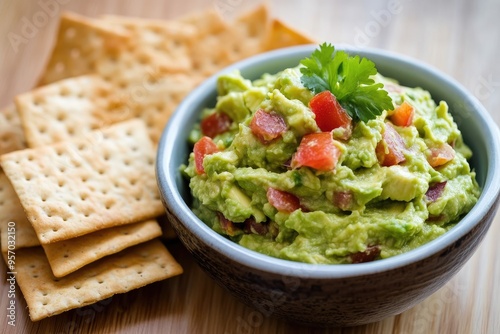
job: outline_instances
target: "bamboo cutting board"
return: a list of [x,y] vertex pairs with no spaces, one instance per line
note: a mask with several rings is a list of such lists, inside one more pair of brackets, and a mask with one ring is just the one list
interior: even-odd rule
[[[0,331],[6,333],[251,333],[500,333],[500,252],[497,246],[500,233],[500,217],[498,213],[486,238],[471,260],[447,285],[417,306],[399,315],[374,324],[346,329],[316,329],[300,327],[258,312],[242,304],[213,282],[194,262],[192,258],[178,241],[172,241],[167,246],[185,269],[183,275],[161,282],[75,310],[34,323],[29,320],[26,305],[20,291],[16,290],[16,327],[8,325],[5,314],[8,306],[9,283],[3,266],[0,288]],[[495,0],[460,0],[422,1],[402,0],[345,2],[340,0],[329,1],[269,0],[271,13],[317,40],[382,48],[407,55],[431,64],[458,80],[476,96],[491,113],[497,124],[500,124],[500,66],[496,63],[500,52],[500,22],[497,17],[500,10],[500,2]],[[16,94],[29,90],[34,84],[48,57],[55,32],[58,16],[63,9],[91,16],[106,14],[125,15],[159,19],[175,18],[193,11],[214,7],[229,18],[257,4],[258,0],[186,0],[182,1],[148,0],[143,1],[93,0],[84,1],[68,0],[3,0],[0,4],[0,67],[0,107],[6,106]],[[9,33],[22,34],[23,22],[34,19],[42,10],[47,18],[21,44],[13,45],[8,38]]]

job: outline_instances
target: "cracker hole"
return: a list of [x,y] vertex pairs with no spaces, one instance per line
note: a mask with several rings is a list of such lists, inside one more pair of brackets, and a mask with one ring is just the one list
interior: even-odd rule
[[70,256],[68,254],[64,254],[63,256],[64,258],[68,258]]
[[77,290],[81,289],[81,286],[80,285],[76,285],[73,287]]
[[70,56],[75,59],[80,57],[81,53],[81,51],[77,48],[72,48],[70,51]]
[[88,198],[88,194],[84,193],[82,193],[80,194],[80,198],[83,202],[84,201]]
[[42,296],[46,296],[49,294],[46,292],[42,292]]
[[105,282],[102,280],[98,280],[98,282],[97,280],[98,284],[102,284]]
[[75,131],[74,127],[70,126],[68,126],[67,129],[68,134],[70,135],[74,135]]
[[48,305],[48,302],[45,301],[41,304],[44,306]]
[[76,29],[74,28],[69,28],[65,30],[64,34],[65,38],[70,39],[75,37],[76,35]]
[[62,122],[66,119],[66,114],[62,113],[59,113],[56,117],[57,121]]
[[60,95],[62,96],[66,96],[70,95],[71,91],[68,87],[64,86],[62,88],[61,86]]
[[62,180],[58,180],[58,186],[60,187],[64,187],[65,183],[65,181],[61,179]]
[[55,66],[54,68],[56,73],[61,73],[65,71],[65,64],[62,62],[58,62]]
[[109,200],[104,203],[105,207],[106,210],[110,210],[115,203],[114,200]]
[[[56,155],[58,156],[62,156],[64,153],[63,149],[61,148],[56,148],[55,151],[56,151]],[[64,168],[63,166],[59,169]]]

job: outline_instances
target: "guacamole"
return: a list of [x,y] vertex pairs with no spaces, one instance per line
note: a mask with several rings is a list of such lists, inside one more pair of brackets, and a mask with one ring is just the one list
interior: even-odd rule
[[386,258],[411,250],[436,238],[452,228],[476,204],[480,190],[468,162],[473,152],[466,146],[444,100],[436,104],[428,92],[422,89],[401,86],[395,81],[376,74],[372,79],[383,84],[395,107],[368,121],[353,120],[341,113],[336,119],[346,118],[338,124],[324,125],[330,121],[321,112],[321,105],[336,102],[328,93],[318,97],[302,84],[300,70],[298,66],[273,75],[267,74],[255,81],[246,80],[237,72],[220,76],[217,83],[218,97],[215,107],[201,111],[201,121],[194,128],[189,138],[194,148],[183,171],[188,178],[193,198],[192,209],[199,218],[214,230],[246,248],[278,258],[316,264],[343,264],[364,262]]

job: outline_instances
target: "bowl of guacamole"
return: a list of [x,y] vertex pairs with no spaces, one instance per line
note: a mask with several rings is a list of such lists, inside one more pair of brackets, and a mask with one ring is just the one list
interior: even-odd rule
[[348,326],[375,321],[402,312],[438,289],[466,262],[484,236],[496,211],[500,189],[499,161],[500,153],[498,129],[480,103],[451,78],[418,61],[380,50],[362,50],[326,44],[287,48],[254,57],[226,69],[208,80],[187,97],[169,121],[158,148],[157,179],[167,213],[180,239],[202,267],[224,287],[260,311],[308,324]]

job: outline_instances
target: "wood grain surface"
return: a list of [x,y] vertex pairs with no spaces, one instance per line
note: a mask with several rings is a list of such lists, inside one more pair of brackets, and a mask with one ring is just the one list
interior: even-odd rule
[[[29,320],[26,304],[19,290],[16,290],[16,327],[8,325],[6,315],[9,300],[6,268],[2,265],[0,277],[0,333],[235,333],[482,333],[500,333],[500,252],[497,244],[500,234],[500,215],[497,214],[488,235],[471,260],[447,285],[417,306],[403,313],[380,322],[354,328],[336,329],[317,329],[300,327],[258,312],[239,302],[205,275],[178,241],[168,243],[169,248],[186,270],[183,275],[161,282],[78,309],[34,323]],[[273,0],[268,1],[272,14],[318,40],[381,48],[404,54],[430,64],[455,78],[482,102],[492,115],[496,123],[500,125],[500,66],[498,62],[500,55],[500,1],[496,0],[361,0],[355,1],[329,0]],[[198,10],[216,8],[229,18],[257,4],[256,0],[145,0],[141,1],[133,0],[0,0],[0,108],[8,105],[16,94],[29,90],[34,84],[48,57],[61,10],[69,10],[91,16],[106,14],[126,15],[149,18],[169,19]],[[8,33],[22,34],[23,22],[32,19],[50,3],[54,13],[23,43],[16,46],[9,42]]]

